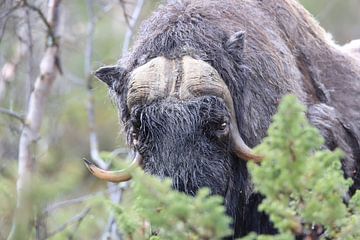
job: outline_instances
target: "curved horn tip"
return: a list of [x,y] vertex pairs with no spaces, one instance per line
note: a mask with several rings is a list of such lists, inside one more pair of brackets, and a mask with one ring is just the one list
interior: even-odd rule
[[96,165],[94,163],[84,158],[83,159],[85,165],[92,174],[94,174],[94,172],[92,168]]
[[252,152],[248,151],[248,149],[237,149],[236,154],[238,157],[244,160],[248,161],[252,161],[258,164],[258,163],[262,163],[260,162],[265,158],[262,156],[253,154]]
[[92,162],[88,160],[84,159],[83,159],[86,166],[91,173],[91,174],[100,179],[103,180],[116,183],[123,182],[130,180],[133,177],[127,172],[132,168],[137,166],[141,163],[142,159],[141,155],[137,153],[135,157],[130,165],[127,169],[116,171],[110,171],[102,169],[98,167]]
[[249,158],[251,159],[246,159],[252,161],[258,164],[261,163],[264,158],[263,156],[257,155],[253,155]]

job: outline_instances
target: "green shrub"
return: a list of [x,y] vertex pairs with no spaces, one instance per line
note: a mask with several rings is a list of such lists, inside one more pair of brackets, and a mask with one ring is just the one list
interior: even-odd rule
[[[332,151],[323,148],[324,141],[317,129],[310,125],[305,115],[305,109],[294,96],[288,96],[283,99],[268,131],[268,135],[256,149],[256,152],[265,156],[260,166],[253,163],[248,164],[256,190],[266,196],[258,209],[267,213],[281,235],[269,239],[294,239],[294,236],[318,236],[322,239],[360,239],[360,233],[359,229],[360,223],[360,192],[358,191],[347,206],[344,202],[344,197],[353,181],[344,178],[340,160],[343,155],[340,150]],[[257,239],[263,239],[260,235]]]

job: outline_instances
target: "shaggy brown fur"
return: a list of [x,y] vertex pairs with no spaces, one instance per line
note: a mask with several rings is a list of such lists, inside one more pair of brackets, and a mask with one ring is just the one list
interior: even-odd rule
[[[294,93],[308,108],[308,117],[313,124],[318,127],[326,140],[326,145],[330,150],[339,147],[346,152],[346,156],[343,161],[343,166],[346,176],[353,178],[355,182],[352,191],[360,188],[360,61],[333,43],[326,33],[306,10],[295,0],[199,0],[185,1],[161,7],[144,24],[132,51],[119,62],[120,66],[104,77],[112,90],[121,112],[122,119],[129,130],[131,126],[131,111],[126,104],[129,74],[136,68],[161,55],[172,60],[187,55],[207,62],[216,69],[228,86],[233,98],[239,130],[245,142],[252,147],[260,143],[265,135],[279,101],[285,93]],[[249,231],[272,232],[272,230],[261,215],[256,212],[259,196],[249,194],[251,200],[248,199],[245,208],[241,208],[235,217],[235,235],[242,235]],[[229,46],[230,39],[243,36],[235,34],[244,30],[246,44],[242,45],[243,39],[238,40],[238,46]]]

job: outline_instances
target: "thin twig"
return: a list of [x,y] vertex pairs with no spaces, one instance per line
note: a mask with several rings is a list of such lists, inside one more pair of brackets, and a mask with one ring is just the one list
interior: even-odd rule
[[55,230],[51,232],[47,235],[47,239],[48,239],[63,231],[68,227],[75,223],[80,224],[84,219],[90,211],[92,209],[89,207],[87,208],[77,215],[73,216],[68,222],[66,222]]
[[37,214],[35,221],[35,230],[36,238],[37,240],[41,240],[46,239],[47,235],[47,227],[45,219],[45,218],[46,217],[41,214]]
[[2,18],[6,18],[12,13],[20,7],[21,3],[19,2],[18,2],[8,10],[4,12],[4,13],[0,15],[0,19]]
[[96,124],[95,123],[95,109],[94,105],[93,82],[93,77],[91,73],[91,64],[93,56],[93,41],[96,21],[94,13],[94,5],[93,0],[87,0],[87,5],[89,17],[90,20],[88,24],[86,47],[85,54],[85,58],[84,71],[87,81],[88,103],[88,117],[89,131],[90,153],[91,157],[94,162],[100,167],[106,170],[109,166],[100,156],[98,146],[98,142],[97,135],[95,129]]
[[110,194],[114,191],[117,191],[114,189],[109,189],[101,191],[100,191],[72,199],[70,199],[59,202],[54,203],[48,206],[43,212],[44,215],[47,215],[52,212],[60,208],[66,207],[71,205],[78,204],[82,203],[98,196],[106,194]]
[[7,115],[14,118],[18,120],[23,124],[25,124],[25,120],[23,115],[8,109],[2,108],[0,108],[0,113],[3,114]]
[[75,226],[74,229],[71,234],[68,235],[68,240],[70,240],[74,239],[74,237],[76,233],[79,228],[81,223],[82,223],[82,221],[78,221]]
[[6,27],[8,22],[10,18],[11,17],[7,17],[6,19],[1,22],[0,37],[0,42],[1,44],[1,40],[2,40],[5,33]]
[[[133,29],[136,24],[141,12],[143,5],[143,0],[137,0],[137,2],[134,10],[131,16],[130,20],[128,24],[127,29],[125,36],[124,43],[122,50],[122,54],[123,56],[127,54],[133,33]],[[117,236],[118,239],[122,239],[121,235],[118,231],[114,213],[113,212],[110,216],[107,227],[107,231],[105,231],[102,237],[102,239],[107,239],[110,237]],[[123,195],[123,191],[128,187],[128,183],[122,183],[121,187],[112,183],[108,183],[108,185],[109,189],[113,188],[118,190],[119,191],[115,192],[110,196],[113,203],[120,203],[122,200]],[[126,11],[123,7],[123,12],[124,10],[126,14]],[[125,19],[127,19],[126,15],[125,14]],[[120,1],[120,4],[124,2]],[[124,8],[124,3],[123,6]]]
[[51,24],[46,17],[39,7],[37,7],[29,3],[28,2],[27,0],[23,0],[23,5],[36,12],[42,21],[45,25],[47,29],[47,33],[51,40],[49,44],[49,42],[47,42],[49,47],[52,46],[57,45],[57,38],[55,35],[53,27],[52,28]]
[[33,50],[33,37],[31,27],[30,11],[26,8],[25,10],[26,26],[27,52],[28,54],[27,71],[26,90],[26,97],[25,101],[27,102],[31,93],[33,89],[34,75],[34,71],[33,69],[35,68]]
[[[21,4],[20,2],[16,2],[16,4],[12,6],[8,9],[6,11],[7,5],[5,0],[1,7],[2,11],[4,11],[0,16],[0,44],[5,32],[7,24],[9,20],[12,16],[11,15],[19,8]],[[11,3],[13,3],[12,0]],[[4,5],[6,6],[3,6]]]
[[[93,56],[93,41],[96,22],[96,18],[94,12],[94,5],[93,0],[87,0],[87,4],[89,17],[89,21],[87,35],[85,58],[84,70],[87,81],[88,103],[88,118],[89,130],[90,150],[90,154],[93,161],[103,169],[108,169],[109,165],[102,159],[99,152],[98,145],[97,134],[95,128],[96,125],[95,120],[95,114],[93,86],[93,77],[91,73],[91,64]],[[111,183],[108,183],[108,189],[114,188],[115,192],[110,194],[112,202],[118,203],[119,199],[119,193],[120,191],[117,186]],[[103,236],[115,232],[114,238],[116,239],[120,238],[118,232],[116,225],[111,224],[111,228],[106,228]],[[114,219],[113,213],[109,218],[112,223]]]
[[122,49],[122,54],[123,56],[126,55],[127,51],[128,51],[129,47],[133,34],[133,30],[137,22],[141,12],[144,2],[144,0],[137,0],[135,8],[131,16],[126,32],[124,40],[123,48]]
[[129,16],[126,11],[126,4],[124,0],[119,0],[119,4],[120,4],[122,9],[124,18],[127,25],[128,26],[130,26],[129,17]]

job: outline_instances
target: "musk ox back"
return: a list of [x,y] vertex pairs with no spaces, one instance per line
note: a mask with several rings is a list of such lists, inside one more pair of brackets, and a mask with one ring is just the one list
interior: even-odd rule
[[[293,93],[308,107],[308,118],[318,128],[326,139],[326,147],[332,149],[339,147],[347,153],[342,163],[345,174],[355,180],[352,191],[360,187],[360,64],[350,54],[334,44],[325,32],[301,5],[293,0],[240,0],[210,1],[194,0],[178,2],[161,7],[144,23],[132,51],[115,66],[103,67],[96,72],[97,77],[108,84],[121,113],[121,118],[125,125],[129,143],[136,153],[135,162],[140,163],[147,172],[162,177],[172,177],[174,188],[192,195],[201,187],[208,186],[214,194],[223,195],[227,212],[234,220],[234,236],[240,236],[252,231],[263,233],[274,233],[268,217],[256,211],[262,197],[253,192],[244,160],[260,161],[260,157],[251,153],[251,148],[260,143],[266,132],[280,99],[284,94]],[[95,171],[98,176],[111,181],[128,180],[129,176],[117,176],[109,172],[105,174]]]

